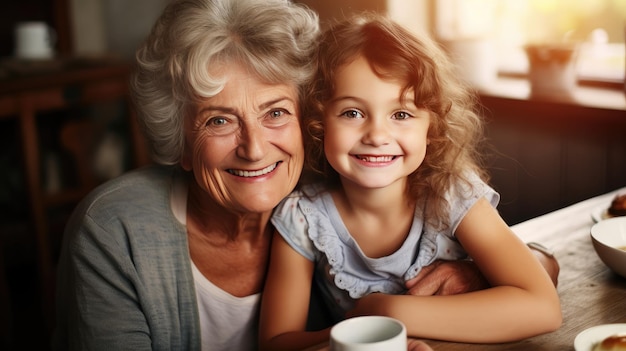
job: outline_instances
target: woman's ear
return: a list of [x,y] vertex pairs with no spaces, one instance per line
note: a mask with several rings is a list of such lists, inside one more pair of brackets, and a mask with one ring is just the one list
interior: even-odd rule
[[184,148],[181,159],[180,164],[182,168],[186,171],[191,171],[193,167],[192,166],[192,157],[190,154],[189,148],[185,145]]
[[[193,148],[188,145],[188,136],[187,129],[189,121],[186,117],[183,120],[183,132],[180,134],[183,138],[183,147],[182,154],[180,162],[181,167],[186,171],[191,171],[193,168],[193,154],[192,152]],[[192,110],[187,110],[190,111]]]

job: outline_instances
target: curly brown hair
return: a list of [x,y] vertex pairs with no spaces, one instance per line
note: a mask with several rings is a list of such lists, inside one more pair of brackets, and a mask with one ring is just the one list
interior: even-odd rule
[[459,182],[469,183],[468,176],[473,173],[487,181],[487,175],[481,166],[479,146],[483,139],[483,122],[476,109],[477,105],[473,94],[455,75],[453,66],[442,49],[426,36],[418,37],[391,20],[381,15],[367,13],[336,23],[321,35],[316,60],[317,72],[308,89],[302,126],[304,130],[306,155],[305,171],[310,175],[315,174],[314,180],[321,178],[328,188],[340,187],[339,175],[328,163],[324,155],[324,134],[322,118],[326,104],[333,96],[335,87],[335,74],[340,67],[361,56],[368,61],[373,71],[382,79],[391,79],[406,82],[400,94],[413,91],[415,104],[431,112],[431,123],[427,134],[430,141],[424,161],[418,169],[409,175],[407,192],[414,198],[424,198],[429,204],[428,218],[436,224],[443,224],[438,219],[447,218],[448,208],[444,195]]

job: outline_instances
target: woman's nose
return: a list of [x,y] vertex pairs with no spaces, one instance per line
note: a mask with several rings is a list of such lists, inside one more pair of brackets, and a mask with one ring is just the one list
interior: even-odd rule
[[237,148],[237,156],[252,161],[258,161],[264,157],[266,144],[268,142],[267,137],[262,127],[257,125],[247,125],[242,128],[240,133],[239,144]]

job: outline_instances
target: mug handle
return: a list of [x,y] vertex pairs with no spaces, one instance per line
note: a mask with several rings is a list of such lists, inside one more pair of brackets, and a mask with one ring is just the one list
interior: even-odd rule
[[56,44],[57,38],[57,33],[55,29],[51,26],[47,25],[47,39],[50,49],[53,49]]

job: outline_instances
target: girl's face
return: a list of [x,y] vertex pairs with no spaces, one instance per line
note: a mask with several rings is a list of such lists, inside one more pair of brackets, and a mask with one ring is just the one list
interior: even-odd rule
[[417,169],[424,159],[428,142],[427,136],[430,120],[430,111],[416,107],[411,90],[403,99],[401,95],[403,84],[399,81],[382,80],[374,73],[366,59],[359,57],[357,59],[339,68],[336,73],[335,92],[326,108],[323,119],[324,127],[324,149],[328,162],[340,175],[343,183],[347,181],[364,188],[379,188],[386,187],[398,182],[406,183],[406,177]]
[[302,136],[299,125],[298,94],[294,85],[270,85],[263,82],[236,63],[221,66],[220,74],[224,75],[227,83],[220,93],[199,103],[191,117],[185,121],[185,150],[182,163],[184,169],[192,171],[196,181],[208,194],[211,198],[223,207],[242,212],[263,212],[272,210],[296,185],[302,170],[304,156]]

